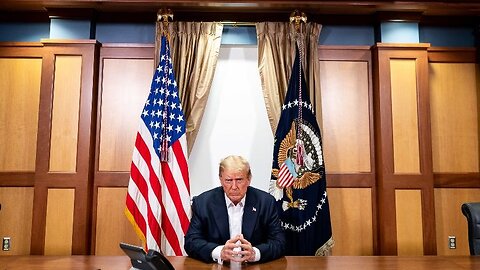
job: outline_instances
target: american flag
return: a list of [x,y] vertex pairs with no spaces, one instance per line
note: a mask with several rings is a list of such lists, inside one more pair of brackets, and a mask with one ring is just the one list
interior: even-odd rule
[[187,159],[186,127],[172,65],[170,54],[170,48],[166,37],[162,35],[160,61],[152,80],[150,92],[143,109],[139,128],[137,133],[131,166],[130,178],[126,200],[126,214],[147,249],[161,250],[164,254],[169,256],[173,255],[177,256],[186,255],[183,246],[185,234],[188,228],[191,216],[189,178]]

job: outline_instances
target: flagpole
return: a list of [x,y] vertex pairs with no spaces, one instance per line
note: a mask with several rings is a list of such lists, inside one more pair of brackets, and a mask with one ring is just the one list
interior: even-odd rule
[[303,64],[304,62],[304,53],[303,55],[304,50],[304,46],[303,42],[304,38],[302,34],[303,34],[303,29],[305,28],[301,26],[303,25],[301,24],[306,25],[307,21],[307,16],[305,13],[298,10],[294,10],[290,15],[290,23],[294,23],[295,33],[295,39],[300,51],[300,59]]
[[[162,36],[166,37],[168,43],[170,43],[170,38],[168,29],[169,25],[169,21],[172,20],[173,22],[173,13],[171,9],[167,8],[161,8],[157,13],[157,21],[162,22],[163,26],[162,31]],[[161,137],[163,138],[161,143],[160,160],[162,162],[170,162],[170,153],[168,145],[167,136],[167,131],[165,128]],[[167,120],[165,116],[163,119],[164,120],[162,124],[166,127]],[[167,105],[164,108],[163,114],[167,116]],[[169,74],[164,73],[165,78],[163,79],[167,80]],[[167,97],[166,95],[164,102],[167,102]]]
[[[294,10],[290,15],[290,22],[293,22],[296,31],[295,36],[295,41],[298,46],[300,57],[300,63],[302,63],[304,58],[304,52],[303,35],[301,35],[302,29],[302,23],[306,25],[307,17],[305,13],[298,10]],[[302,110],[302,106],[300,105],[298,108],[298,114],[296,124],[297,129],[295,146],[297,153],[296,159],[296,163],[302,166],[304,165],[302,157],[302,153],[305,151],[303,143],[301,128],[301,124],[303,119]],[[303,97],[302,90],[302,74],[300,67],[298,73],[298,78],[299,82],[298,94],[299,104],[304,104],[302,98]],[[299,65],[301,67],[304,65]]]
[[170,41],[169,37],[168,28],[170,19],[172,22],[173,20],[173,15],[174,17],[172,10],[168,8],[161,8],[157,13],[157,21],[159,21],[163,22],[163,26],[164,26],[162,30],[162,34],[166,36],[169,41]]

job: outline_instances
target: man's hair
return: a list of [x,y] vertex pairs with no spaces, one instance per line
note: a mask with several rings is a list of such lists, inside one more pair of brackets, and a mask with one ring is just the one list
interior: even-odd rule
[[221,160],[219,166],[219,176],[221,177],[222,172],[226,169],[237,169],[240,171],[246,171],[249,179],[251,176],[251,171],[249,162],[243,157],[241,156],[234,155],[230,155]]

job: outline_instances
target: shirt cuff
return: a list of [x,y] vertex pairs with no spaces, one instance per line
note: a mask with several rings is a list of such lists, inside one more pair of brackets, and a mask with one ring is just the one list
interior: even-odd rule
[[255,252],[255,257],[254,262],[258,262],[261,258],[261,254],[259,249],[255,247],[253,247],[253,249]]
[[211,255],[213,260],[219,264],[223,264],[223,260],[221,258],[221,250],[223,249],[224,245],[219,245],[221,246],[217,246],[212,252]]

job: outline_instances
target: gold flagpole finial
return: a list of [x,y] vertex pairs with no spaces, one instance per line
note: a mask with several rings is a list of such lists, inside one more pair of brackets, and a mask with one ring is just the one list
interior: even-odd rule
[[169,39],[168,31],[169,25],[169,21],[173,21],[173,13],[171,9],[167,8],[161,8],[157,13],[157,20],[158,22],[162,22],[163,24],[162,34],[165,36],[167,36],[167,39]]
[[294,10],[290,15],[290,22],[294,22],[295,24],[295,28],[298,32],[300,30],[300,26],[301,22],[305,23],[306,25],[307,21],[307,17],[305,13],[298,10]]
[[161,8],[157,13],[157,21],[162,21],[165,26],[169,24],[168,23],[169,21],[173,21],[173,13],[171,9],[167,8]]

